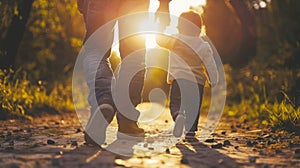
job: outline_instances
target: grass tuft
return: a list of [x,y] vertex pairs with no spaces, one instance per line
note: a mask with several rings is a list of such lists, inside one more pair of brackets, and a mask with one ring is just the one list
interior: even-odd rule
[[45,87],[44,81],[39,81],[35,84],[29,81],[25,72],[20,70],[16,71],[10,70],[0,70],[0,119],[6,119],[10,118],[23,117],[30,118],[30,116],[36,116],[41,114],[45,112],[50,113],[56,113],[64,111],[70,111],[74,109],[72,100],[71,95],[71,85],[68,86],[63,84],[54,84],[53,89],[49,92]]

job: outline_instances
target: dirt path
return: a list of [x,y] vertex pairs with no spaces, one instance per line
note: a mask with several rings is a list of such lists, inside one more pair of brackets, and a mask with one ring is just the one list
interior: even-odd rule
[[[172,122],[167,112],[164,112],[164,114],[154,121],[140,125],[149,132],[147,139],[142,143],[132,143],[115,139],[116,123],[114,121],[109,129],[106,150],[95,147],[88,146],[84,144],[82,128],[76,114],[75,113],[58,116],[49,116],[36,119],[32,122],[15,120],[4,121],[0,121],[0,167],[7,167],[11,168],[24,167],[134,167],[300,167],[300,138],[297,136],[280,132],[273,133],[269,130],[257,129],[253,123],[239,123],[237,119],[230,119],[223,117],[217,128],[211,136],[204,142],[200,142],[195,139],[190,141],[184,140],[173,139],[160,132],[168,130]],[[125,152],[125,156],[114,154],[112,151],[119,153]]]

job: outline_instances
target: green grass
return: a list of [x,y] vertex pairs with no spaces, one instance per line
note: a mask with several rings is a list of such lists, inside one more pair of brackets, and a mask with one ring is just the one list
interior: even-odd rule
[[287,100],[285,100],[281,102],[275,102],[274,104],[266,106],[265,109],[265,111],[268,115],[269,122],[273,127],[278,128],[283,128],[288,131],[293,132],[300,133],[300,108],[295,109]]
[[293,74],[291,70],[285,69],[274,69],[266,66],[255,63],[239,70],[234,70],[229,66],[225,66],[227,78],[227,89],[228,93],[227,98],[227,104],[225,114],[237,117],[242,120],[254,121],[266,127],[271,127],[275,129],[284,130],[300,134],[300,108],[297,108],[287,93],[291,93],[291,88],[295,85],[294,80],[298,77]]
[[30,118],[33,116],[37,116],[43,113],[56,113],[70,111],[74,109],[71,95],[71,84],[65,85],[61,83],[54,84],[53,89],[47,91],[45,84],[41,81],[37,81],[36,84],[29,81],[26,73],[20,70],[15,72],[11,70],[0,70],[0,119],[4,119],[20,117]]

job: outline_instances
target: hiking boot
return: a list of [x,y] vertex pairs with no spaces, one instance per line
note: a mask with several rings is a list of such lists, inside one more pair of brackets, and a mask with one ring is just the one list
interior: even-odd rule
[[180,113],[179,113],[175,120],[175,123],[173,131],[173,135],[178,138],[182,136],[185,123],[185,118],[184,114]]
[[144,129],[140,128],[137,123],[136,121],[131,120],[124,116],[120,113],[119,112],[117,113],[118,129],[117,138],[122,139],[133,139],[140,140],[144,138],[145,137],[145,133]]
[[101,104],[92,115],[89,120],[85,129],[84,136],[84,138],[87,144],[93,145],[97,146],[103,144],[106,138],[106,129],[109,124],[112,120],[115,112],[113,107],[109,104]]
[[198,142],[200,141],[196,138],[196,134],[195,131],[188,131],[190,132],[185,132],[185,140],[188,142]]
[[196,133],[193,131],[189,131],[191,132],[185,132],[185,136],[188,137],[195,137]]
[[99,144],[90,137],[88,133],[84,131],[84,136],[85,144],[92,146],[99,146]]

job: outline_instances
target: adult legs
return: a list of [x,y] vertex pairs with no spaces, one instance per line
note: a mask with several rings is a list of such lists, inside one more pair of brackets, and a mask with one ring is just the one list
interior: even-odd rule
[[[84,16],[86,27],[86,37],[83,48],[84,50],[84,57],[83,64],[84,72],[89,89],[89,95],[88,100],[91,106],[91,116],[85,130],[85,138],[88,143],[97,144],[99,145],[103,143],[105,139],[106,128],[113,118],[115,111],[111,91],[111,83],[113,76],[108,58],[110,55],[110,50],[113,40],[113,32],[114,22],[107,23],[114,18],[110,11],[119,7],[113,1],[105,0],[86,0],[88,1]],[[110,4],[110,8],[108,8],[108,4]],[[101,27],[101,31],[97,30]]]
[[[141,94],[143,87],[144,83],[145,65],[145,39],[142,35],[136,34],[139,30],[139,25],[144,21],[148,19],[148,13],[138,14],[134,14],[137,12],[147,12],[148,8],[149,0],[124,0],[120,7],[119,12],[121,17],[118,21],[119,26],[120,50],[120,54],[122,61],[116,82],[116,94],[118,94],[114,96],[118,98],[122,101],[117,101],[116,105],[118,109],[117,117],[119,126],[119,132],[127,134],[135,134],[134,136],[140,136],[136,134],[143,134],[144,134],[144,130],[138,127],[137,122],[140,112],[134,108],[141,102]],[[125,81],[129,81],[129,86],[127,86]]]

